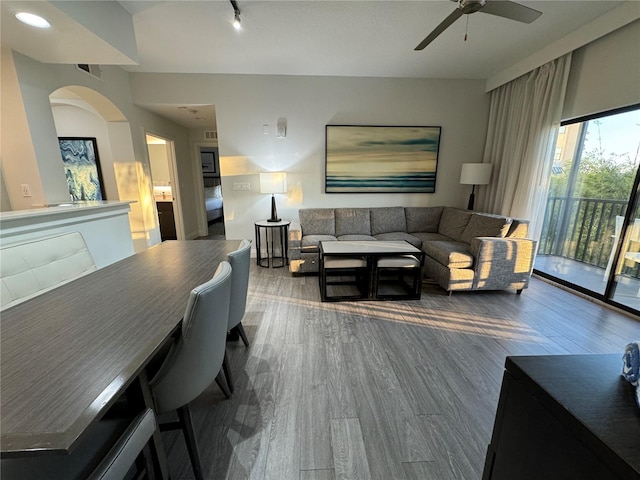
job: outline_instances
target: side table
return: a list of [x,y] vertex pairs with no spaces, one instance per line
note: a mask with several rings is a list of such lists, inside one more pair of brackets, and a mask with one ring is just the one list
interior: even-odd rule
[[[265,220],[254,222],[255,227],[256,249],[257,265],[266,268],[280,268],[288,264],[288,232],[290,221],[283,220],[278,222],[271,222]],[[262,237],[264,233],[264,243],[266,252],[266,256],[262,257]],[[280,256],[275,254],[279,251],[275,249],[276,241],[279,241],[279,250]],[[276,260],[279,260],[279,264],[276,264]]]

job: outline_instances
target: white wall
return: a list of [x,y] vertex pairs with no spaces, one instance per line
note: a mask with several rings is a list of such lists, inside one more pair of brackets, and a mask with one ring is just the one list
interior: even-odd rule
[[[417,205],[448,205],[465,207],[471,188],[459,184],[461,163],[481,161],[486,133],[490,96],[484,94],[484,81],[374,78],[180,74],[131,74],[133,101],[142,104],[215,104],[225,212],[226,233],[228,239],[253,238],[253,221],[268,218],[271,196],[259,194],[258,172],[281,169],[288,172],[288,194],[277,198],[279,216],[288,219],[296,218],[298,209],[303,207]],[[441,143],[435,194],[324,194],[324,145],[326,124],[442,126]],[[287,135],[285,139],[275,138],[276,121],[281,117],[287,118]],[[252,191],[233,191],[233,183],[250,182]],[[263,134],[263,124],[267,124],[268,135]]]
[[[127,180],[126,171],[132,171],[130,191],[140,192],[140,203],[132,206],[132,216],[141,217],[135,220],[139,227],[131,229],[146,237],[145,241],[149,246],[158,242],[157,219],[153,201],[145,134],[150,133],[174,140],[183,200],[182,206],[185,211],[194,212],[196,202],[193,192],[193,163],[190,153],[187,129],[138,107],[132,101],[128,73],[117,67],[102,66],[103,81],[99,81],[79,71],[72,65],[43,64],[17,53],[2,49],[2,139],[3,147],[1,160],[4,177],[12,207],[16,209],[30,208],[33,202],[52,203],[69,200],[64,172],[60,167],[60,155],[49,95],[61,87],[79,86],[91,89],[107,99],[126,119],[130,138],[129,145],[118,146],[118,152],[112,152],[114,164],[120,167],[120,173],[115,172],[116,179]],[[184,216],[187,239],[198,235],[198,223],[192,213]],[[19,183],[31,183],[34,197],[27,203],[19,193]],[[106,117],[110,136],[117,128],[117,121]],[[127,187],[118,183],[120,199],[127,200],[122,193]]]
[[634,104],[640,103],[640,19],[573,52],[571,66],[562,118],[566,120]]
[[152,178],[154,182],[162,182],[166,184],[170,181],[171,178],[169,170],[169,159],[167,155],[167,144],[148,144],[147,146],[149,154],[150,163]]

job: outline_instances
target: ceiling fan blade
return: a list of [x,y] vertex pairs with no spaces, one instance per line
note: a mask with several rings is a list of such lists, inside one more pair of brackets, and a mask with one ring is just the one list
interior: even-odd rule
[[505,0],[488,0],[486,4],[482,7],[481,12],[490,14],[525,23],[531,23],[543,14],[541,12],[518,3]]
[[419,45],[415,47],[416,51],[422,50],[452,24],[452,23],[463,15],[459,9],[456,9],[429,34]]

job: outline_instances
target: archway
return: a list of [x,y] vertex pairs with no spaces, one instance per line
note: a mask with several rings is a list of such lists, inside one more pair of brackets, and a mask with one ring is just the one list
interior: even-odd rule
[[130,124],[120,109],[110,100],[100,93],[86,87],[73,85],[57,89],[49,95],[56,130],[58,137],[96,138],[99,160],[106,200],[132,202],[129,218],[135,252],[141,251],[160,241],[157,218],[155,214],[150,177],[143,165],[135,160]]

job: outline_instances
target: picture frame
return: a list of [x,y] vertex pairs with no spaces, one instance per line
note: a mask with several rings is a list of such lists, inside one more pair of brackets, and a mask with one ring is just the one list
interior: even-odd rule
[[441,126],[370,126],[348,125],[326,125],[325,136],[325,193],[434,193],[435,189],[441,130]]
[[59,146],[70,196],[72,201],[101,201],[106,199],[96,139],[92,137],[58,137]]
[[202,172],[205,174],[214,174],[218,172],[216,172],[215,151],[201,151],[200,153],[202,168]]

